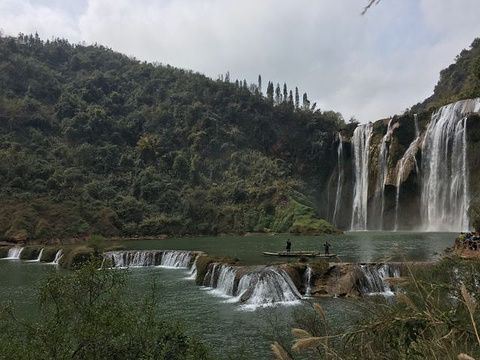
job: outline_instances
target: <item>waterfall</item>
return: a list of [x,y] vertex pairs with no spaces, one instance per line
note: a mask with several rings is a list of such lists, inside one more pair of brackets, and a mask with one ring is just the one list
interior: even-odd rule
[[24,248],[22,247],[14,247],[9,249],[7,257],[4,259],[12,259],[19,260],[20,258],[20,256]]
[[400,271],[398,267],[390,264],[382,264],[381,266],[371,265],[358,265],[356,268],[357,272],[356,287],[361,295],[378,294],[389,295],[393,295],[389,285],[384,280],[387,278],[400,277]]
[[305,297],[310,297],[311,295],[311,285],[312,273],[312,269],[310,265],[307,265],[307,267],[303,276],[305,293]]
[[39,262],[41,261],[41,260],[44,249],[45,248],[42,248],[39,253],[37,259],[34,261]]
[[142,267],[146,267],[159,265],[162,254],[160,251],[142,250],[137,251],[113,251],[104,253],[104,258],[111,261],[111,266],[115,268]]
[[200,255],[197,255],[191,267],[190,271],[190,275],[187,279],[191,280],[195,280],[197,275],[197,267],[196,267],[199,256]]
[[332,222],[336,227],[337,223],[336,218],[340,208],[341,199],[343,184],[344,171],[343,170],[343,141],[341,133],[339,131],[338,135],[339,139],[339,143],[337,151],[337,162],[338,174],[336,194],[334,212]]
[[418,122],[418,115],[416,114],[414,114],[414,121],[415,133],[415,137],[418,138],[420,136],[420,132]]
[[61,248],[60,250],[57,251],[54,259],[52,263],[50,264],[59,265],[59,261],[62,257],[63,256],[63,252]]
[[[416,158],[417,153],[421,146],[422,139],[419,133],[417,136],[412,142],[409,147],[405,153],[399,161],[397,166],[396,185],[396,192],[395,215],[395,231],[399,230],[398,229],[398,222],[399,208],[400,192],[402,183],[405,182],[413,169],[419,175],[419,169],[418,164]],[[418,124],[415,130],[417,134],[418,129],[417,130]],[[415,117],[416,120],[416,114]]]
[[165,251],[162,256],[161,262],[160,266],[168,268],[189,268],[191,263],[192,257],[192,253],[189,251]]
[[44,249],[42,248],[39,253],[36,259],[26,261],[29,262],[40,262],[41,260],[41,259]]
[[352,210],[351,230],[367,230],[367,212],[368,190],[368,171],[370,147],[370,143],[373,126],[370,122],[369,124],[359,126],[355,129],[352,140],[352,144],[354,183],[354,190]]
[[140,250],[136,251],[111,251],[104,254],[104,259],[111,261],[111,266],[115,268],[142,267],[148,267],[157,266],[167,268],[190,268],[193,253],[190,251],[167,251],[159,250],[161,251],[149,250]]
[[424,230],[462,231],[469,229],[468,209],[470,202],[468,183],[467,145],[467,114],[480,111],[480,98],[469,100],[463,100],[444,106],[434,113],[425,133],[422,151],[422,196],[421,200],[422,222]]
[[266,306],[281,303],[287,303],[299,300],[301,296],[293,282],[286,272],[282,269],[272,266],[265,267],[260,266],[245,270],[238,267],[222,264],[213,263],[209,265],[207,274],[204,280],[204,285],[213,288],[212,293],[225,297],[229,297],[231,301],[242,302],[244,308],[255,308],[259,306]]
[[375,208],[377,210],[377,214],[378,222],[375,222],[375,229],[383,230],[383,218],[385,205],[385,201],[384,190],[387,176],[388,168],[388,162],[389,144],[391,140],[394,128],[393,129],[392,124],[393,118],[389,120],[387,127],[387,131],[382,140],[379,154],[378,159],[377,170],[376,193],[374,198]]

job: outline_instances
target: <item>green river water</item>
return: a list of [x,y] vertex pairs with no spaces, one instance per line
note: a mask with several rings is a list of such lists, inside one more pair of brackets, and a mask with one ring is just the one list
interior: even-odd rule
[[[146,268],[139,268],[130,270],[128,296],[134,301],[139,300],[141,295],[149,291],[153,276],[157,278],[159,306],[165,317],[183,322],[188,332],[197,336],[210,347],[213,355],[220,359],[228,359],[228,355],[242,353],[249,359],[269,359],[272,354],[269,348],[271,342],[264,335],[271,335],[272,330],[268,322],[275,318],[285,332],[289,332],[289,326],[292,320],[292,311],[308,305],[308,300],[304,300],[295,305],[245,311],[238,303],[230,303],[227,299],[216,296],[211,290],[195,285],[194,281],[188,279],[189,271],[184,269]],[[455,234],[449,233],[351,232],[337,237],[290,237],[292,244],[292,250],[323,250],[323,243],[327,240],[332,244],[331,253],[339,254],[341,261],[356,262],[376,261],[395,254],[396,261],[402,256],[407,260],[423,261],[435,259],[445,248],[453,245]],[[202,250],[209,254],[233,256],[239,258],[243,264],[259,264],[278,261],[278,258],[262,257],[261,252],[283,250],[287,236],[266,236],[236,237],[232,236],[131,241],[123,243],[130,249]],[[8,300],[16,301],[18,314],[25,318],[34,318],[37,312],[36,291],[40,282],[53,271],[60,271],[54,265],[14,260],[0,260],[0,302]],[[320,301],[331,323],[339,325],[349,323],[353,305],[351,301],[343,299],[321,299]]]

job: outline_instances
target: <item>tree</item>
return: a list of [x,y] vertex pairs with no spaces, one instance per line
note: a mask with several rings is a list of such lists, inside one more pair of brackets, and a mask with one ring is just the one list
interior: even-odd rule
[[262,93],[262,79],[260,74],[258,77],[258,90],[261,95]]
[[300,106],[299,94],[298,87],[295,87],[295,107],[297,110]]
[[0,357],[14,359],[93,359],[154,359],[173,360],[210,359],[206,348],[193,338],[187,335],[179,325],[162,320],[158,313],[157,291],[154,283],[149,297],[145,298],[142,304],[129,303],[123,296],[127,280],[127,272],[101,268],[101,258],[88,263],[77,271],[69,272],[54,272],[40,288],[41,313],[39,320],[16,320],[12,306],[5,307],[0,315]]
[[278,82],[275,91],[275,102],[277,105],[281,103],[282,101],[282,96],[280,86]]
[[135,150],[139,157],[147,164],[152,164],[156,162],[160,155],[160,139],[155,135],[148,134],[141,137],[138,141]]
[[290,90],[288,100],[289,104],[293,106],[294,105],[293,94],[292,90]]
[[274,87],[273,83],[269,81],[268,83],[267,90],[267,100],[271,103],[273,103],[274,91]]
[[288,101],[288,94],[287,85],[288,84],[284,83],[283,88],[283,101],[286,102]]
[[304,93],[303,96],[303,109],[305,110],[309,110],[310,108],[310,101],[308,100],[307,93]]

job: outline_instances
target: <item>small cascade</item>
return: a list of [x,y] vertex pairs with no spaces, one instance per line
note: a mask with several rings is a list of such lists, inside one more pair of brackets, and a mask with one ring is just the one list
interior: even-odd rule
[[59,250],[58,250],[52,263],[51,264],[55,265],[59,265],[59,262],[63,255],[63,250],[61,249]]
[[400,271],[397,266],[389,264],[383,264],[379,266],[373,265],[361,265],[357,266],[357,276],[356,285],[359,292],[362,295],[380,294],[387,295],[393,295],[393,294],[388,283],[384,281],[387,278],[400,277]]
[[14,247],[9,249],[7,257],[4,259],[19,260],[20,258],[20,256],[24,248],[22,247]]
[[311,287],[312,273],[312,269],[310,265],[307,265],[307,267],[303,276],[304,285],[305,297],[310,297],[311,295]]
[[196,267],[199,256],[197,255],[191,267],[190,271],[190,275],[187,279],[191,280],[195,280],[197,275],[197,267]]
[[467,114],[480,111],[480,98],[468,100],[463,100],[444,106],[434,113],[425,133],[422,150],[422,195],[421,202],[423,227],[425,230],[464,231],[469,229],[468,209],[470,204],[470,198],[468,186],[467,141]]
[[40,262],[43,254],[44,248],[42,248],[39,253],[37,259],[34,261],[39,262]]
[[36,259],[31,260],[27,260],[27,262],[40,262],[41,260],[41,259],[43,252],[44,249],[42,248],[39,253]]
[[161,262],[162,253],[160,251],[142,250],[137,251],[113,251],[104,253],[104,258],[111,261],[111,266],[114,268],[143,267],[147,267],[159,265]]
[[373,126],[370,122],[369,124],[361,125],[356,128],[353,135],[352,140],[353,171],[354,177],[354,188],[352,209],[351,230],[367,230],[367,212],[368,190],[368,171],[370,148],[370,144]]
[[416,114],[414,114],[414,121],[415,133],[415,137],[418,138],[420,136],[420,132],[418,122],[418,115]]
[[192,257],[192,253],[189,251],[164,251],[162,257],[160,266],[168,268],[189,268],[191,263]]
[[374,225],[375,229],[382,230],[383,228],[383,217],[385,205],[385,199],[384,192],[388,169],[388,162],[389,144],[391,140],[394,128],[392,126],[393,117],[388,121],[387,131],[382,140],[378,160],[377,169],[376,194],[374,199],[375,201],[375,209],[378,209],[378,216],[376,216],[378,222]]
[[247,271],[238,267],[222,264],[212,263],[209,268],[204,280],[204,285],[215,289],[213,293],[220,296],[232,298],[232,301],[240,301],[247,308],[255,308],[259,306],[266,306],[278,303],[283,303],[295,301],[301,299],[301,295],[291,279],[285,271],[277,267],[272,266],[266,267],[261,266],[252,268]]
[[332,222],[336,227],[337,224],[337,214],[339,213],[340,209],[341,200],[343,184],[344,173],[343,164],[343,139],[341,134],[339,131],[338,135],[339,139],[339,143],[337,151],[337,162],[338,174],[336,194],[334,212]]

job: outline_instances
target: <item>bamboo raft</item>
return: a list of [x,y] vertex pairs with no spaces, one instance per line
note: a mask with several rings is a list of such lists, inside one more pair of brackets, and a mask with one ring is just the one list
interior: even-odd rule
[[305,251],[293,251],[289,252],[283,251],[281,252],[263,252],[262,254],[265,256],[289,257],[308,257],[329,258],[333,258],[338,256],[335,254],[330,254],[326,255],[319,252]]

